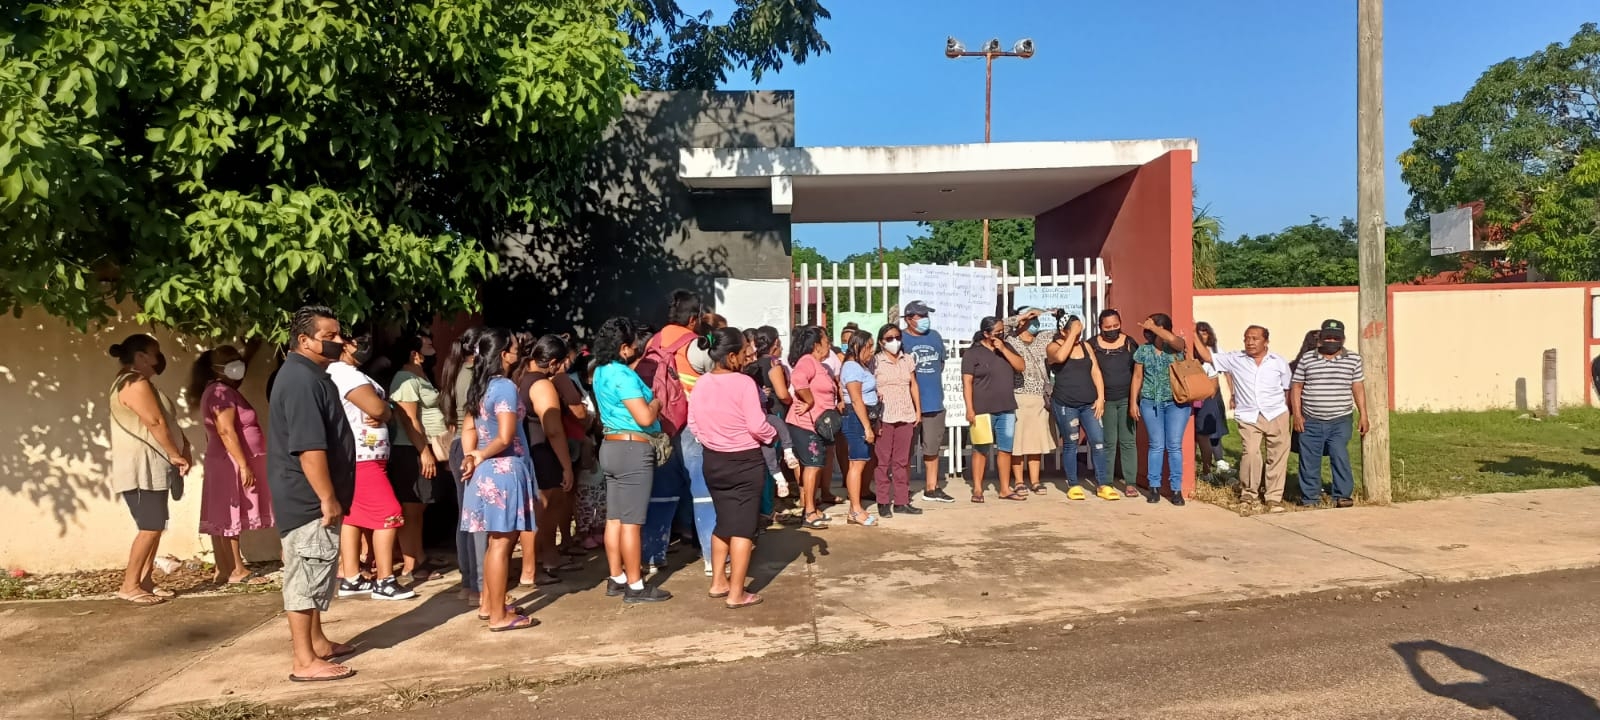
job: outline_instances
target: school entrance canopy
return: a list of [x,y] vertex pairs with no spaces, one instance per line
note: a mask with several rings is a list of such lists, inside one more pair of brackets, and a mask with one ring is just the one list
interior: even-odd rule
[[1035,255],[1044,260],[1101,257],[1113,282],[1109,303],[1129,318],[1130,325],[1148,313],[1168,312],[1180,328],[1192,325],[1192,163],[1198,159],[1198,143],[1192,139],[1005,143],[913,146],[683,148],[679,152],[679,179],[694,191],[769,193],[773,212],[788,215],[793,223],[900,221],[1035,217],[1036,223]]
[[[1198,144],[1193,138],[1112,141],[1003,143],[921,146],[685,148],[679,151],[679,180],[693,192],[712,194],[744,192],[752,203],[769,198],[773,214],[787,214],[791,223],[817,223],[1022,218],[1035,218],[1035,256],[1044,261],[1099,257],[1111,279],[1106,306],[1120,310],[1129,329],[1150,313],[1169,313],[1178,328],[1192,328],[1192,164],[1198,159]],[[1192,486],[1192,470],[1186,468],[1186,485]]]

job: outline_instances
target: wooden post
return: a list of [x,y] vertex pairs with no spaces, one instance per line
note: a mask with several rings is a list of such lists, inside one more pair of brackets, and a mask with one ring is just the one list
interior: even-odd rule
[[1362,477],[1367,501],[1384,505],[1392,501],[1389,431],[1389,374],[1385,248],[1384,130],[1383,91],[1383,0],[1359,0],[1358,19],[1358,211],[1360,351],[1364,364],[1369,429],[1362,441]]
[[1559,413],[1557,377],[1557,349],[1546,349],[1543,354],[1542,373],[1543,411],[1545,417],[1556,417]]

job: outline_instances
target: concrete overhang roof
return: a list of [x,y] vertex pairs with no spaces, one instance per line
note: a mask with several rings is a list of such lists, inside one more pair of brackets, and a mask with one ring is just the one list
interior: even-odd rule
[[774,212],[790,214],[793,222],[808,223],[1035,217],[1174,150],[1188,150],[1197,162],[1199,145],[1195,139],[1161,139],[1153,140],[1050,142],[893,146],[729,148],[693,148],[680,150],[679,178],[693,189],[771,188]]

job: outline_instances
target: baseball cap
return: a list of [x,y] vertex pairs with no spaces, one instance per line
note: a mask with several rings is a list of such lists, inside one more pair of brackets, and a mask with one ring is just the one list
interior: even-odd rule
[[928,316],[935,312],[934,309],[928,306],[922,300],[915,300],[906,304],[903,315],[907,317],[914,316]]
[[1341,340],[1345,338],[1345,325],[1341,321],[1334,319],[1328,319],[1322,323],[1320,331],[1321,335],[1335,336]]

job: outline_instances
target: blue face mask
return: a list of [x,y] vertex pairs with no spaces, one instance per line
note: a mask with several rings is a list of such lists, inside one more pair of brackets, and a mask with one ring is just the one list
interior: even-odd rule
[[1028,329],[1029,332],[1036,335],[1042,331],[1042,325],[1040,319],[1037,318],[1033,320]]
[[913,322],[914,329],[919,333],[924,334],[928,333],[931,328],[931,322],[929,318],[925,317],[915,318]]

